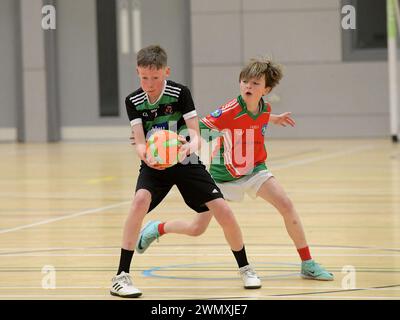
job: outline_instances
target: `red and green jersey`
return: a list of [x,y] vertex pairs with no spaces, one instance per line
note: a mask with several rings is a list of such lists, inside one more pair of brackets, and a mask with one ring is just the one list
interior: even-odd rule
[[[207,116],[200,120],[200,130],[211,130],[218,132],[217,148],[213,154],[210,166],[210,173],[216,182],[223,182],[232,181],[249,174],[267,169],[265,163],[267,157],[267,153],[264,142],[264,138],[270,117],[271,109],[270,104],[266,103],[261,99],[259,105],[259,111],[256,115],[247,110],[246,104],[241,96],[229,102]],[[204,138],[204,131],[202,135]]]

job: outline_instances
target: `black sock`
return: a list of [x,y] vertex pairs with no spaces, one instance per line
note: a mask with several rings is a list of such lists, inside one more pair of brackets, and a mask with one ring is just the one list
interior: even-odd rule
[[134,251],[126,250],[122,248],[121,249],[121,253],[119,267],[117,274],[118,275],[123,272],[128,273],[130,272],[130,266]]
[[232,251],[234,255],[236,260],[239,267],[240,268],[249,264],[247,260],[246,252],[245,250],[245,246],[243,246],[243,248],[239,251]]

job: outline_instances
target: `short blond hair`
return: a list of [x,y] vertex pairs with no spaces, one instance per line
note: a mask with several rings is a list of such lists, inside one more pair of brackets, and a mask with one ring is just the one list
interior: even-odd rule
[[147,68],[148,67],[152,68],[161,69],[167,66],[167,54],[166,52],[163,48],[158,45],[151,45],[149,46],[141,49],[137,54],[137,66],[139,67],[143,67]]
[[263,75],[265,77],[266,87],[271,87],[271,89],[278,85],[283,76],[282,65],[276,63],[269,58],[260,58],[256,59],[251,59],[247,65],[242,69],[239,78],[239,82],[243,80],[248,80],[252,78],[260,79]]

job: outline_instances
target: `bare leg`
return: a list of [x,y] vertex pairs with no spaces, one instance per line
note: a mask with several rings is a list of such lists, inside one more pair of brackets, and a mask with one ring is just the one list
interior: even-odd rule
[[124,225],[120,259],[117,275],[113,277],[110,292],[113,295],[128,298],[135,298],[141,296],[141,291],[135,287],[134,287],[130,273],[130,268],[135,246],[143,219],[148,211],[151,201],[151,195],[149,191],[141,189],[136,192],[136,193],[130,207],[128,215]]
[[241,230],[232,211],[224,199],[220,198],[211,201],[206,204],[223,230],[226,239],[230,246],[232,251],[238,251],[242,250],[244,245],[243,242]]
[[[219,198],[206,203],[209,211],[204,213],[200,213],[193,219],[189,221],[184,221],[178,220],[165,222],[163,229],[167,233],[178,233],[193,236],[197,236],[203,233],[206,229],[213,215],[222,228],[226,239],[230,247],[238,265],[241,277],[244,283],[244,287],[248,289],[255,289],[261,287],[261,282],[253,269],[248,262],[240,228],[236,220],[232,211],[223,198]],[[138,246],[138,250],[144,251],[159,235],[159,230],[155,230],[154,227],[158,228],[159,224],[154,224],[146,228],[150,231],[143,230],[141,242]]]
[[151,194],[148,190],[140,189],[136,193],[132,202],[127,219],[126,219],[123,232],[122,248],[126,250],[134,250],[135,246],[140,230],[143,220],[145,216],[148,211],[151,201]]
[[293,241],[297,249],[303,248],[308,246],[302,224],[300,218],[293,205],[291,201],[286,194],[284,190],[275,178],[271,176],[271,178],[264,182],[258,191],[257,195],[270,203],[277,209],[282,216],[284,220],[287,231],[289,235]]
[[184,234],[190,236],[198,236],[205,232],[207,228],[212,217],[212,213],[208,210],[207,212],[199,213],[191,220],[187,221],[188,220],[173,220],[165,222],[164,229],[165,233],[169,233]]

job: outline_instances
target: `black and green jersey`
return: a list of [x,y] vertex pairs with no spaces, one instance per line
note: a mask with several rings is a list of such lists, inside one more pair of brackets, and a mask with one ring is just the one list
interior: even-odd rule
[[151,131],[159,129],[171,130],[175,132],[179,132],[186,127],[185,120],[197,116],[190,90],[185,86],[167,79],[165,83],[164,89],[158,100],[153,105],[149,102],[147,93],[140,88],[126,98],[125,102],[129,119],[132,126],[142,123],[146,139]]

